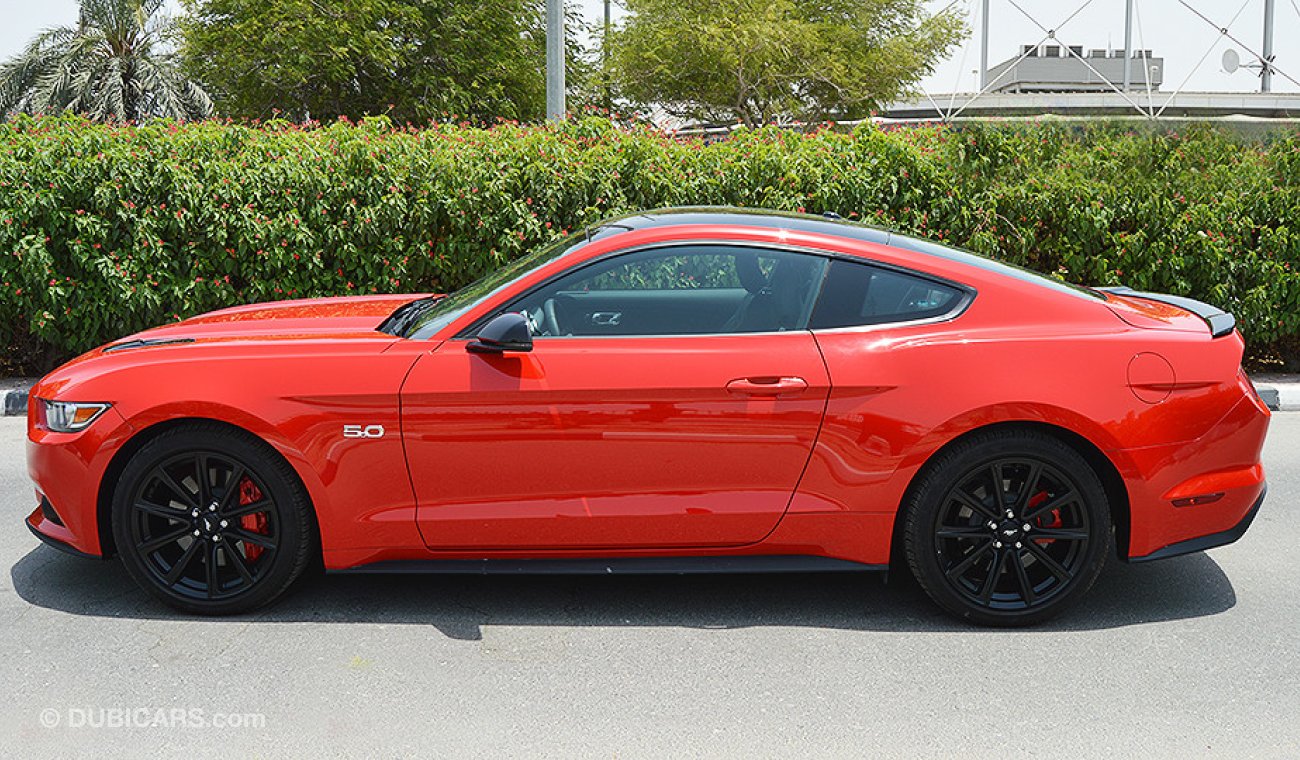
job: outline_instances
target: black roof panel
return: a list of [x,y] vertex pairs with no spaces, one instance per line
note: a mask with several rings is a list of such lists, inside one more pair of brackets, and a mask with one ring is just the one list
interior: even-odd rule
[[676,207],[649,211],[608,220],[601,225],[633,230],[666,225],[715,225],[736,224],[832,235],[883,244],[888,241],[891,232],[835,218],[788,212],[730,207]]

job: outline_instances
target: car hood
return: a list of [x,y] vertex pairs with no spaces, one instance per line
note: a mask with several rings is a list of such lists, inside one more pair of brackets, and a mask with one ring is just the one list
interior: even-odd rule
[[102,349],[111,352],[147,347],[151,345],[226,340],[253,340],[374,338],[379,324],[398,307],[424,296],[417,294],[325,298],[260,303],[228,308],[203,314],[172,324],[144,331],[113,342]]

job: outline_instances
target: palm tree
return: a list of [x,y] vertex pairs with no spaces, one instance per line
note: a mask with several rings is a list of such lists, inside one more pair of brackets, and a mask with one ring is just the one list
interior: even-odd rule
[[165,0],[80,0],[80,21],[77,27],[56,27],[42,32],[19,54],[0,65],[0,116],[17,112],[40,113],[71,111],[99,120],[134,121],[149,117],[164,117],[182,120],[206,117],[213,109],[208,93],[181,73],[175,46],[176,24],[159,11]]

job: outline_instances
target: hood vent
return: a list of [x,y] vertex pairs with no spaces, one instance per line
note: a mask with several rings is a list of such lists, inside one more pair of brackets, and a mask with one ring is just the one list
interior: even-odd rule
[[102,353],[107,353],[122,350],[126,350],[156,346],[192,343],[196,340],[192,338],[160,338],[158,339],[140,339],[132,340],[112,345],[103,349]]

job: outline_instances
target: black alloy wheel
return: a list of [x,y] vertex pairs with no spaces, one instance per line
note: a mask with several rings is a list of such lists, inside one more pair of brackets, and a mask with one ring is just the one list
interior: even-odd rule
[[1101,483],[1084,458],[1057,438],[1032,430],[1008,430],[976,435],[944,453],[923,476],[908,510],[905,534],[908,559],[921,585],[934,600],[950,612],[979,623],[994,625],[1017,625],[1037,622],[1058,613],[1092,586],[1108,553],[1111,536],[1109,510]]
[[187,611],[212,614],[238,612],[258,606],[281,594],[303,571],[314,536],[306,495],[286,462],[266,444],[221,426],[193,425],[167,431],[145,445],[128,464],[119,480],[114,501],[113,527],[117,549],[133,578],[156,597]]

